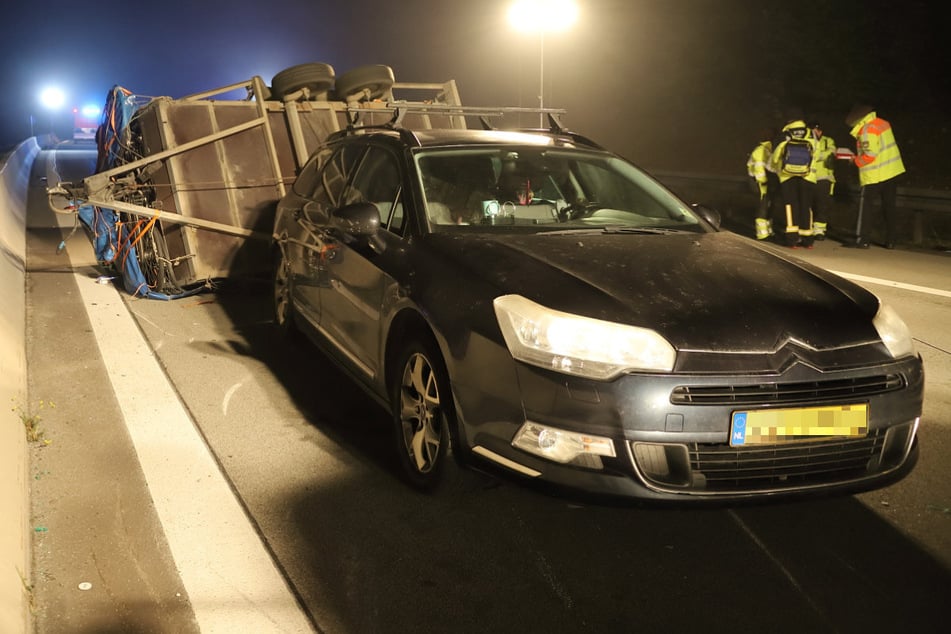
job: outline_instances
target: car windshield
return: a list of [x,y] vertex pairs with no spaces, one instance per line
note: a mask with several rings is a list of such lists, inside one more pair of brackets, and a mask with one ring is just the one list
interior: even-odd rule
[[607,153],[567,148],[495,145],[475,148],[445,148],[420,151],[416,159],[430,225],[436,231],[461,227],[535,227],[539,230],[610,230],[639,232],[704,231],[710,230],[690,208],[653,179],[623,159]]

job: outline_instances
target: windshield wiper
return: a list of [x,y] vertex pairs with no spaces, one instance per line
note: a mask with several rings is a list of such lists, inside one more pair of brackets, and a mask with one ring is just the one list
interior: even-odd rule
[[609,225],[601,227],[582,227],[557,230],[543,231],[538,232],[539,235],[563,235],[568,234],[579,235],[629,234],[652,235],[665,235],[681,233],[690,233],[687,230],[674,228],[646,227],[641,227],[617,225]]
[[653,227],[637,227],[629,226],[609,225],[602,228],[603,233],[612,234],[619,233],[642,234],[648,234],[661,235],[677,233],[683,233],[684,229]]
[[535,235],[562,235],[571,234],[596,235],[604,233],[603,228],[578,227],[573,229],[550,230],[546,231],[540,231]]

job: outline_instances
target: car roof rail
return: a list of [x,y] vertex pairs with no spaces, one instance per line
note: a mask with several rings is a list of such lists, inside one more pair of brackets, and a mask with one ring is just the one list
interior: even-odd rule
[[[567,111],[563,109],[491,106],[467,106],[443,103],[398,101],[399,102],[374,102],[370,105],[356,104],[348,104],[346,111],[348,126],[356,127],[362,114],[369,113],[392,112],[392,118],[386,125],[393,127],[399,127],[407,114],[415,114],[434,115],[463,118],[468,117],[478,117],[486,129],[491,129],[492,125],[488,121],[489,117],[501,117],[507,114],[547,114],[550,120],[556,115],[563,115]],[[557,129],[564,129],[558,123]]]
[[[335,138],[373,131],[392,131],[398,133],[406,144],[420,145],[419,139],[411,129],[403,127],[402,123],[407,114],[435,114],[454,117],[478,117],[482,130],[499,130],[490,120],[491,117],[500,117],[510,113],[533,114],[546,114],[548,121],[548,128],[524,128],[517,130],[521,132],[548,135],[569,140],[574,143],[595,149],[604,150],[603,146],[587,137],[572,131],[562,125],[559,116],[567,112],[562,109],[549,109],[537,108],[468,106],[423,102],[384,102],[374,104],[372,108],[356,105],[348,107],[346,111],[347,121],[346,128],[332,134],[329,138]],[[382,112],[392,113],[390,119],[384,123],[376,124],[360,124],[361,115],[367,113],[373,114]]]
[[398,135],[403,143],[409,146],[421,146],[422,144],[414,131],[410,129],[401,127],[395,127],[389,123],[384,124],[360,125],[346,127],[331,134],[327,137],[327,141],[332,141],[341,138],[352,136],[356,136],[374,133],[391,133],[391,136]]
[[557,137],[568,138],[574,143],[586,146],[595,149],[604,150],[605,148],[600,144],[583,135],[574,132],[563,126],[554,112],[546,112],[549,128],[527,128],[519,131],[530,133],[539,133],[548,134]]

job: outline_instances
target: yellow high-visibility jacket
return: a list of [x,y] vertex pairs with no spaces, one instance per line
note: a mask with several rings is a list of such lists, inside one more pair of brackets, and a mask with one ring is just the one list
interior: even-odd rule
[[834,140],[824,135],[816,140],[812,168],[815,174],[817,180],[825,180],[835,183],[834,169],[836,146]]
[[772,151],[772,142],[768,140],[759,143],[752,151],[749,156],[747,164],[748,171],[748,175],[759,183],[766,184],[767,180],[767,167]]
[[859,170],[859,181],[862,186],[874,184],[888,180],[905,172],[903,161],[890,124],[876,115],[874,111],[869,113],[856,124],[850,132],[857,142],[857,150],[854,161]]

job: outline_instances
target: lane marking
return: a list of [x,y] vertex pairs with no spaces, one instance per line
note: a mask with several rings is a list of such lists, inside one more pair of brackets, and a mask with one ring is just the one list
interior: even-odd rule
[[831,625],[827,614],[805,590],[792,573],[782,562],[778,557],[771,552],[765,544],[739,516],[734,509],[729,509],[727,513],[739,527],[771,562],[777,567],[790,584],[820,618],[828,624]]
[[951,298],[951,291],[903,283],[879,278],[871,277],[832,270],[829,271],[839,276],[853,281],[870,283],[906,290],[928,294],[944,297]]
[[87,267],[95,260],[90,243],[76,239],[66,251],[107,372],[137,455],[171,552],[202,633],[261,632],[311,633],[315,630],[255,529],[130,313],[114,285],[98,283]]
[[77,271],[75,277],[105,365],[171,551],[202,632],[314,632],[311,625],[261,541],[175,391],[150,350],[117,290]]

